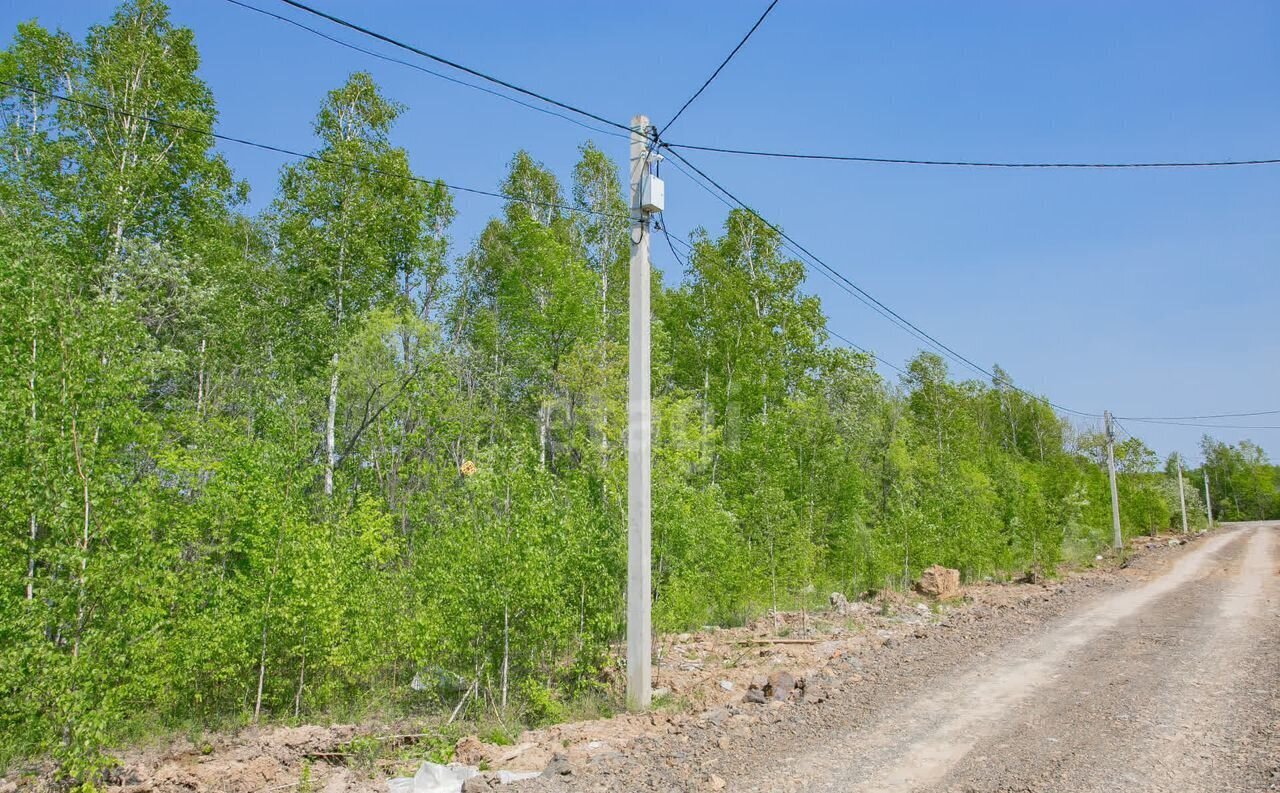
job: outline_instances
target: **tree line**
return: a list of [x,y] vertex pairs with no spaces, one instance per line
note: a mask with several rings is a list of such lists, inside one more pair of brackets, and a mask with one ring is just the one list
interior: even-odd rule
[[[0,58],[0,422],[0,764],[52,754],[70,780],[93,780],[114,747],[151,729],[244,720],[419,712],[473,689],[472,706],[546,712],[549,703],[615,690],[611,646],[623,635],[628,211],[616,163],[588,142],[565,183],[526,152],[515,152],[500,188],[509,200],[469,244],[450,236],[455,209],[445,185],[412,178],[405,151],[390,141],[401,106],[360,71],[329,92],[315,116],[316,157],[284,165],[268,209],[246,213],[247,188],[207,136],[217,117],[191,31],[174,26],[158,0],[129,0],[80,40],[24,22]],[[993,382],[954,378],[935,354],[918,354],[895,381],[880,376],[867,355],[830,343],[822,307],[771,227],[736,209],[715,229],[695,231],[686,272],[653,282],[654,624],[662,630],[739,622],[765,610],[903,584],[930,563],[958,567],[969,580],[1039,571],[1092,556],[1111,535],[1103,441],[1098,432],[1072,426],[997,368]],[[1277,514],[1277,473],[1256,445],[1204,441],[1212,498],[1223,519]],[[1171,474],[1138,439],[1119,444],[1122,518],[1127,535],[1174,526],[1178,501]],[[1189,509],[1203,513],[1199,487],[1187,487]]]

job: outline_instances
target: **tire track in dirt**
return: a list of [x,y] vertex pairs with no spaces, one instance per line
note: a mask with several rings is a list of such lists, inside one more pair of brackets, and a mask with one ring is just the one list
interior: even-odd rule
[[[1216,648],[1202,648],[1206,635],[1190,626],[1229,622],[1222,603],[1249,592],[1230,588],[1260,524],[1235,524],[1176,548],[1148,540],[1126,570],[1072,576],[1052,585],[1009,589],[1011,597],[957,608],[934,625],[834,662],[819,676],[831,698],[820,704],[733,705],[686,718],[652,715],[655,729],[615,754],[516,786],[530,791],[663,791],[705,790],[791,792],[873,791],[892,772],[919,760],[913,752],[950,725],[952,738],[971,744],[927,783],[911,779],[896,790],[1041,792],[1125,789],[1133,783],[1091,784],[1087,772],[1091,767],[1130,770],[1123,753],[1113,758],[1089,739],[1112,716],[1115,732],[1132,737],[1131,745],[1152,753],[1171,733],[1151,725],[1186,721],[1178,712],[1154,717],[1156,704],[1169,705],[1164,679],[1187,681],[1176,672],[1199,647],[1207,659]],[[1232,653],[1219,654],[1245,672],[1250,687],[1234,686],[1235,700],[1220,707],[1244,725],[1213,767],[1217,785],[1178,771],[1188,791],[1280,790],[1280,691],[1274,671],[1280,667],[1280,622],[1269,607],[1247,621],[1263,637],[1245,664]],[[952,724],[957,704],[980,685],[1051,653],[1059,657],[1031,689],[957,732]],[[1111,669],[1107,647],[1129,647],[1131,668]],[[1064,691],[1088,692],[1092,710],[1070,712]],[[1131,692],[1130,702],[1151,700],[1151,710],[1121,703],[1122,693]],[[1276,533],[1267,552],[1280,556],[1280,533]],[[1263,589],[1273,598],[1280,581],[1268,580]],[[1229,740],[1227,732],[1214,731],[1214,741]],[[1030,740],[1033,730],[1043,730],[1039,743]],[[1177,764],[1165,763],[1171,779]]]
[[1087,648],[1090,642],[1200,577],[1220,552],[1243,543],[1246,533],[1238,530],[1210,538],[1181,558],[1169,572],[1133,590],[1107,596],[1038,637],[1009,645],[990,663],[967,670],[957,678],[884,715],[874,727],[835,737],[824,747],[800,757],[773,776],[741,781],[734,789],[755,790],[804,789],[815,791],[858,791],[866,793],[913,790],[941,783],[953,766],[972,750],[979,740],[999,733],[1011,710],[1036,691],[1052,683],[1054,675],[1069,658]]
[[1185,677],[1180,680],[1168,678],[1159,713],[1160,733],[1147,732],[1147,741],[1122,765],[1139,778],[1138,789],[1154,791],[1226,790],[1265,789],[1264,769],[1232,749],[1246,747],[1275,726],[1276,712],[1264,706],[1280,671],[1280,607],[1277,602],[1279,582],[1274,572],[1276,540],[1275,530],[1255,529],[1237,580],[1220,598],[1218,618]]
[[1275,682],[1264,670],[1274,659],[1277,629],[1271,568],[1275,542],[1274,531],[1254,528],[1244,540],[1217,551],[1204,573],[1097,638],[1065,664],[1052,683],[1011,710],[1000,732],[984,739],[932,789],[940,791],[1086,791],[1119,789],[1139,791],[1203,791],[1242,790],[1265,783],[1265,769],[1257,767],[1262,753],[1249,750],[1232,757],[1231,747],[1249,747],[1252,733],[1265,733],[1273,716],[1260,693]]

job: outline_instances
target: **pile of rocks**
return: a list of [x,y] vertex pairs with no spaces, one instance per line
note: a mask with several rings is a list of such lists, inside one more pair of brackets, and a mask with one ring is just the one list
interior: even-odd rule
[[777,670],[766,676],[758,676],[752,680],[742,701],[751,704],[764,704],[768,702],[784,702],[790,700],[801,700],[812,703],[824,701],[828,696],[826,688],[817,680],[811,680],[804,677],[797,677],[784,670]]
[[843,616],[849,614],[852,609],[849,601],[843,593],[837,591],[830,594],[829,599],[829,604],[832,611],[839,615]]

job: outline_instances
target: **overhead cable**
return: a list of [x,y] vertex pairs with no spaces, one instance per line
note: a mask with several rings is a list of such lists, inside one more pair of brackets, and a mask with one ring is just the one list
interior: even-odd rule
[[1209,419],[1251,417],[1280,414],[1280,410],[1266,410],[1264,411],[1227,413],[1187,416],[1146,416],[1138,417],[1124,416],[1118,417],[1138,421],[1191,421]]
[[688,264],[680,255],[676,250],[674,245],[673,238],[668,231],[664,218],[659,227],[675,260],[684,270],[688,270]]
[[333,165],[388,178],[400,179],[430,185],[439,185],[455,191],[492,197],[529,205],[560,209],[616,219],[625,219],[629,216],[606,213],[565,204],[527,199],[498,192],[457,185],[421,177],[411,174],[400,174],[365,166],[334,158],[308,153],[228,135],[160,119],[148,115],[129,112],[88,100],[79,99],[0,79],[0,85],[31,94],[141,121],[154,126],[164,127],[206,136],[219,140],[317,162]]
[[917,159],[767,151],[688,144],[664,141],[664,145],[670,149],[692,150],[734,155],[782,159],[930,166],[1020,169],[1145,169],[1200,168],[1270,165],[1280,164],[1280,158],[1261,159],[1183,161],[1123,162],[1011,162]]
[[[850,285],[833,275],[833,271],[816,267],[807,256],[794,246],[788,238],[782,238],[780,245],[797,258],[809,271],[819,274],[860,302],[927,346],[933,347],[946,354],[944,350],[916,331],[850,287]],[[731,210],[738,207],[709,186],[696,176],[685,170],[676,159],[668,159],[668,163],[692,182]]]
[[388,62],[404,66],[436,77],[452,83],[486,93],[535,111],[557,117],[581,127],[598,133],[623,138],[629,137],[625,133],[613,130],[605,129],[583,122],[567,114],[533,104],[499,91],[459,79],[439,71],[415,63],[362,47],[334,36],[290,18],[238,0],[226,0],[231,4],[286,23],[343,47]]
[[555,99],[535,91],[528,89],[401,41],[395,38],[372,30],[338,16],[324,12],[296,0],[278,0],[290,6],[361,34],[429,59],[436,62],[525,95],[616,128],[630,135],[630,127],[591,112]]
[[1141,419],[1128,416],[1126,420],[1158,425],[1192,427],[1211,429],[1242,429],[1246,430],[1257,429],[1280,429],[1280,425],[1249,425],[1227,424],[1217,424],[1149,419]]
[[871,357],[880,363],[892,369],[905,377],[908,373],[901,368],[883,358],[870,350],[855,343],[841,334],[829,328],[824,329],[830,335],[842,341],[847,345],[857,351]]
[[[851,340],[828,327],[824,327],[824,332],[838,339],[854,350],[870,357],[882,364],[904,375],[908,374],[904,370],[868,349],[859,345]],[[688,265],[676,251],[672,243],[677,242],[692,254],[693,246],[681,239],[670,235],[664,222],[661,228],[673,255],[687,270]]]
[[[691,104],[701,95],[752,36],[780,0],[772,0],[753,25],[713,72],[695,92],[680,108],[662,129],[662,133],[668,130]],[[662,137],[660,132],[658,137]]]
[[792,244],[823,269],[891,316],[959,361],[965,363],[976,371],[990,378],[998,385],[1003,385],[1026,396],[1063,412],[1091,418],[1098,415],[1068,408],[1025,390],[981,366],[921,329],[862,288],[814,254],[777,226],[766,219],[678,152],[663,144],[675,158],[701,176],[738,206],[759,220],[785,240]]

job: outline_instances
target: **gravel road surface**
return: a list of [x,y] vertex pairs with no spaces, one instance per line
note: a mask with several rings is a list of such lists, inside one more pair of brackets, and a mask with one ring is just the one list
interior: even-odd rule
[[751,706],[643,740],[626,756],[561,775],[550,775],[528,787],[541,790],[699,790],[882,793],[901,791],[1178,791],[1280,791],[1280,523],[1236,524],[1148,562],[1114,580],[1068,582],[1040,600],[993,619],[945,623],[901,646],[886,648],[871,666],[855,660],[839,680],[829,680],[832,696],[823,704]]

